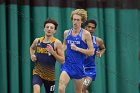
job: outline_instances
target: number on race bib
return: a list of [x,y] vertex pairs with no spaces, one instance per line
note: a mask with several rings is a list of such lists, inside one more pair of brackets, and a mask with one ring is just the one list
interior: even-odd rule
[[50,87],[50,91],[54,91],[55,87],[55,85],[53,85]]

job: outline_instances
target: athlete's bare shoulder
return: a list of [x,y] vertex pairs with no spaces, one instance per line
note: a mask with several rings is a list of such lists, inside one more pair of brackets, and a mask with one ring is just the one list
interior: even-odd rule
[[[56,39],[54,43],[54,51],[55,49],[58,53],[58,50],[61,50],[63,49],[62,42],[58,39]],[[61,52],[62,52],[63,51],[61,51]]]
[[34,39],[33,43],[35,46],[40,38],[35,38],[35,41]]
[[99,46],[100,49],[105,49],[105,47],[104,43],[102,39],[98,37],[96,37],[96,41],[98,46]]
[[31,48],[35,48],[37,46],[38,40],[41,38],[36,38],[33,42],[31,46]]
[[91,32],[86,31],[88,30],[83,29],[83,35],[86,36],[91,36],[90,33]]
[[99,43],[102,43],[103,41],[100,37],[96,37],[96,41]]
[[65,30],[64,33],[66,36],[68,34],[69,30]]
[[82,40],[86,42],[88,41],[92,42],[90,31],[89,33],[87,30],[83,29]]
[[37,41],[41,38],[35,38],[34,42],[39,42]]
[[65,30],[64,33],[64,39],[67,37],[69,30]]
[[58,39],[56,39],[55,42],[56,45],[58,46],[63,43]]

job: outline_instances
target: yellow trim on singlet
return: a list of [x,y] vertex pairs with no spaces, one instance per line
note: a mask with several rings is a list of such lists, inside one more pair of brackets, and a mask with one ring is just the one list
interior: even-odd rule
[[[50,43],[51,43],[55,42],[56,38],[54,37],[52,37],[50,41]],[[45,37],[40,37],[39,41],[40,39],[40,42],[44,42],[43,41]]]
[[40,39],[40,42],[43,42],[44,38],[45,37],[40,37],[39,41]]

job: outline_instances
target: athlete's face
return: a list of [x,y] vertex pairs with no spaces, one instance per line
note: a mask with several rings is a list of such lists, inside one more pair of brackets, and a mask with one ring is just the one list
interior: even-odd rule
[[81,16],[80,16],[76,14],[74,14],[72,19],[73,25],[74,28],[78,28],[81,27],[82,22],[83,23],[81,19],[82,19]]
[[91,23],[88,23],[86,27],[84,28],[92,34],[95,30],[96,26],[95,28],[95,24]]
[[45,26],[44,30],[45,34],[45,35],[49,35],[50,36],[54,34],[56,30],[55,29],[55,25],[51,23],[47,23]]

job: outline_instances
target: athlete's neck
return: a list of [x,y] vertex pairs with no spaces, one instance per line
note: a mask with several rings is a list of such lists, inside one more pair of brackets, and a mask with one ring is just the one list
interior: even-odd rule
[[45,43],[50,42],[53,37],[54,36],[49,35],[45,35],[44,42]]
[[73,28],[73,32],[75,33],[79,33],[81,28]]

